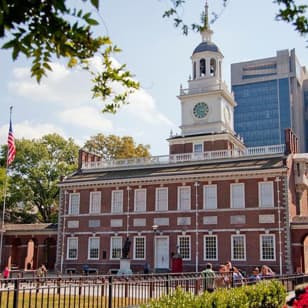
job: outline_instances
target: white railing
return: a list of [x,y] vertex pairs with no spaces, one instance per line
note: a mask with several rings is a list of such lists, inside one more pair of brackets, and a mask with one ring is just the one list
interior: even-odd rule
[[[219,91],[223,90],[229,92],[228,86],[227,86],[225,82],[220,82],[220,83],[212,85],[203,86],[199,88],[188,88],[186,89],[180,88],[180,95],[188,95],[202,93],[210,91]],[[233,95],[232,93],[229,94]]]
[[106,160],[91,162],[83,162],[82,169],[88,169],[101,168],[105,169],[114,168],[124,168],[139,166],[164,165],[169,164],[176,164],[184,162],[188,162],[210,160],[217,160],[229,158],[234,158],[247,157],[267,155],[276,154],[280,154],[284,153],[285,145],[271,145],[273,146],[254,147],[248,148],[244,151],[236,150],[226,150],[214,151],[199,153],[185,153],[159,156],[136,158],[123,159],[111,160]]

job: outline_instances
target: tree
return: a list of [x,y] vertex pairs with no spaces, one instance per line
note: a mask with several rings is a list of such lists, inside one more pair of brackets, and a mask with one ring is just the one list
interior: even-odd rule
[[[10,165],[9,176],[9,184],[7,198],[7,210],[11,217],[11,221],[17,219],[22,222],[32,222],[35,220],[42,222],[57,222],[59,190],[58,184],[61,176],[67,175],[73,172],[77,167],[78,146],[70,139],[66,140],[62,137],[56,134],[48,134],[37,140],[30,140],[24,139],[20,140],[16,140],[16,146],[17,152],[14,162]],[[1,152],[5,153],[6,144]]]
[[[308,5],[300,4],[296,4],[296,0],[275,0],[274,2],[278,4],[279,8],[278,12],[276,15],[276,19],[285,21],[292,24],[296,28],[294,29],[302,35],[308,34],[308,19],[307,15],[308,11]],[[171,0],[171,5],[170,9],[166,10],[163,15],[164,18],[173,18],[174,24],[177,27],[181,27],[183,34],[188,35],[189,30],[198,31],[202,30],[205,24],[205,19],[206,15],[202,14],[201,19],[201,24],[195,23],[188,25],[183,20],[178,13],[178,9],[185,6],[186,0]],[[222,0],[222,4],[225,8],[230,0]],[[220,16],[213,12],[213,20],[215,20]]]
[[[82,11],[77,9],[76,1],[56,0],[58,1],[28,0],[4,0],[0,2],[0,38],[4,38],[7,32],[11,34],[10,39],[1,47],[5,49],[11,49],[13,59],[16,60],[20,53],[33,60],[32,61],[31,73],[39,82],[48,70],[52,70],[50,64],[53,57],[68,59],[68,66],[73,67],[79,65],[90,72],[93,77],[93,85],[92,92],[94,97],[103,99],[112,98],[112,103],[106,103],[102,111],[114,112],[119,108],[121,104],[126,103],[128,94],[139,87],[138,82],[134,81],[130,72],[125,69],[125,64],[117,67],[113,64],[111,57],[113,53],[120,52],[120,49],[113,45],[109,37],[95,37],[92,31],[92,27],[99,25],[97,21],[91,17],[91,13]],[[92,69],[89,60],[92,57],[97,54],[100,55],[103,67],[103,72],[98,72]],[[114,83],[120,84],[123,91],[119,93],[114,91]],[[98,9],[98,0],[90,0],[91,4]],[[69,8],[69,4],[74,6]]]
[[[51,1],[37,0],[1,0],[0,5],[0,38],[4,38],[7,33],[11,34],[10,38],[1,48],[12,50],[12,56],[15,61],[20,53],[33,60],[32,61],[31,73],[39,81],[51,68],[50,64],[54,56],[68,60],[68,66],[73,67],[77,65],[81,66],[92,74],[93,85],[92,89],[93,97],[100,98],[104,101],[103,112],[116,112],[122,104],[127,103],[128,94],[139,87],[139,83],[133,80],[130,72],[125,69],[125,65],[114,67],[112,60],[112,54],[121,50],[112,43],[110,37],[95,37],[93,33],[93,27],[99,23],[91,17],[91,13],[78,10],[78,1],[58,0]],[[303,35],[308,33],[307,5],[296,4],[296,0],[275,0],[279,7],[276,18],[293,24],[296,30]],[[175,25],[182,28],[183,33],[187,34],[189,29],[200,31],[204,25],[203,20],[201,24],[193,24],[189,26],[182,20],[177,11],[179,7],[186,5],[186,0],[170,0],[171,8],[165,12],[163,16],[173,18]],[[102,59],[103,71],[98,73],[92,70],[88,60],[98,53]],[[123,90],[120,94],[114,90],[114,83],[120,84]],[[98,9],[99,0],[88,0],[93,7]],[[220,0],[225,7],[229,0]],[[106,98],[112,98],[111,102],[105,102]]]
[[95,136],[91,136],[89,140],[86,141],[84,145],[84,149],[94,153],[102,156],[103,158],[108,160],[111,159],[132,158],[137,157],[149,157],[150,155],[149,151],[150,147],[149,145],[144,145],[140,144],[136,145],[132,137],[126,136],[121,137],[113,135],[106,136],[102,134],[99,134]]

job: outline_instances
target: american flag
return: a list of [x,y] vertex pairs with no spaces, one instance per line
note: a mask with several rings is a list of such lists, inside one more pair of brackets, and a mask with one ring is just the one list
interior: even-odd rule
[[9,166],[13,161],[15,157],[16,153],[16,149],[14,140],[14,136],[13,132],[12,127],[11,115],[12,107],[10,109],[10,123],[8,137],[8,145],[7,162],[7,166]]

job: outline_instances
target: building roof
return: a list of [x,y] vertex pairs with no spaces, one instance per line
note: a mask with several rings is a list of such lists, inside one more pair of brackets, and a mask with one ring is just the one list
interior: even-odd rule
[[34,233],[32,232],[37,233],[37,232],[42,233],[56,233],[57,231],[57,224],[51,223],[38,223],[34,224],[5,224],[5,233],[14,233],[18,232],[19,234],[22,233],[30,233],[28,232]]
[[200,175],[204,176],[211,175],[218,175],[224,173],[233,174],[239,172],[256,172],[270,170],[286,169],[285,163],[282,155],[277,156],[268,157],[228,159],[216,161],[198,161],[179,164],[169,164],[164,166],[148,167],[142,167],[115,169],[106,169],[102,168],[90,169],[81,169],[72,175],[65,178],[59,186],[84,185],[91,183],[109,183],[138,180],[150,180],[179,179],[185,177],[196,176]]
[[221,53],[217,45],[212,42],[211,42],[206,41],[202,42],[194,49],[193,54],[194,54],[207,51],[216,52]]

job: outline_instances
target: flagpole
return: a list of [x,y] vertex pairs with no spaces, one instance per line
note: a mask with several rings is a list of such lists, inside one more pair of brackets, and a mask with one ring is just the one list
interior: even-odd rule
[[[3,196],[3,204],[2,213],[1,226],[0,245],[0,269],[2,269],[2,261],[3,243],[3,239],[5,230],[4,226],[5,218],[6,202],[7,190],[7,186],[8,182],[7,178],[7,173],[9,166],[9,162],[8,158],[9,154],[9,147],[8,147],[6,164],[5,175],[4,189]],[[11,119],[13,106],[10,106],[10,132],[11,130]]]

